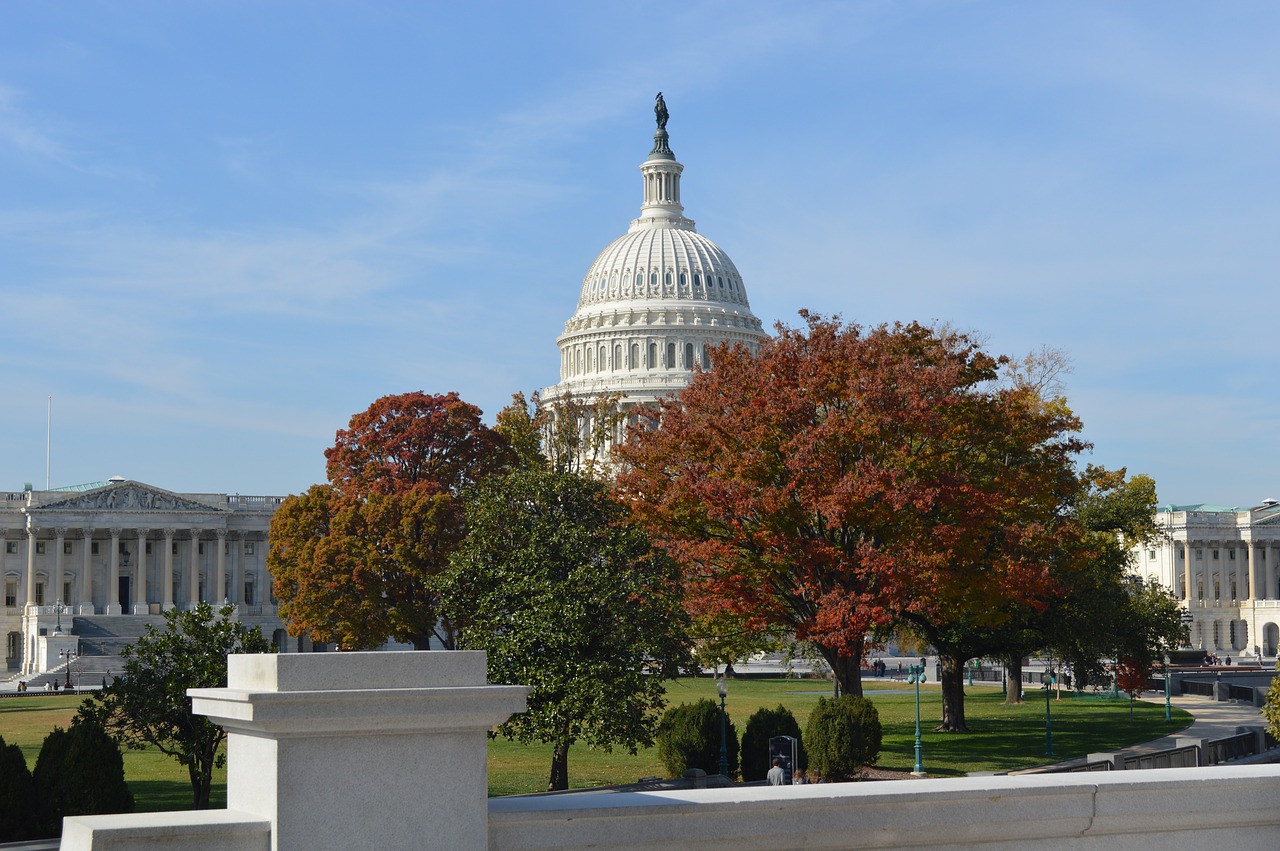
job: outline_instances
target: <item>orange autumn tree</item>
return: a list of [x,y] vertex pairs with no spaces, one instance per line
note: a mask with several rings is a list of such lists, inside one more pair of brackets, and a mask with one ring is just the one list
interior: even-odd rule
[[[841,693],[861,694],[860,668],[869,633],[894,623],[908,606],[929,614],[963,612],[998,625],[1003,603],[1027,599],[1042,591],[1048,575],[1025,555],[1037,552],[1038,511],[1054,505],[1015,469],[1025,445],[1062,444],[1053,478],[1070,474],[1074,420],[1049,415],[1053,423],[1028,425],[1023,418],[1042,415],[995,381],[1005,360],[990,356],[968,337],[915,324],[863,328],[802,311],[805,328],[784,327],[753,356],[741,346],[715,350],[712,371],[697,374],[677,402],[669,402],[619,450],[618,488],[655,535],[682,565],[693,614],[742,616],[762,628],[782,626],[813,644],[831,667]],[[998,536],[995,527],[1008,523],[1015,527]],[[1036,509],[1025,516],[1013,510],[1019,505]],[[992,552],[1010,543],[1012,556]]]
[[325,451],[328,480],[284,501],[272,519],[268,560],[281,615],[293,636],[309,634],[317,641],[336,642],[345,649],[372,649],[390,638],[427,650],[432,636],[447,648],[453,646],[454,625],[441,621],[438,577],[466,533],[461,494],[480,479],[509,465],[513,455],[504,438],[481,423],[481,410],[452,393],[437,395],[416,392],[382,397],[350,420],[349,427],[337,432],[334,446]]

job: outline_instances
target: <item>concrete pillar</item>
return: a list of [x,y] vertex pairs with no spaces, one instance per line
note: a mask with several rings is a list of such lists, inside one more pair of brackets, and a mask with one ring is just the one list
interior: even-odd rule
[[83,550],[82,557],[82,565],[80,579],[80,589],[79,610],[80,614],[95,614],[92,591],[92,547],[93,527],[85,527],[82,531]]
[[107,593],[106,597],[108,601],[105,610],[105,614],[121,614],[121,609],[119,597],[119,579],[120,575],[119,554],[119,544],[122,528],[110,528],[110,535],[109,573]]
[[164,538],[163,581],[163,592],[162,609],[166,611],[174,609],[173,567],[173,547],[174,529],[163,529]]
[[1266,544],[1266,552],[1264,552],[1265,564],[1266,586],[1261,596],[1265,599],[1277,599],[1278,594],[1277,587],[1277,561],[1280,557],[1280,549],[1277,549],[1277,543],[1269,540]]
[[140,528],[136,530],[137,556],[135,574],[135,599],[133,607],[134,614],[148,614],[150,596],[148,578],[148,571],[146,547],[149,529]]
[[226,531],[219,528],[216,532],[216,550],[215,565],[216,577],[213,601],[216,605],[221,605],[223,601],[227,599],[226,590],[225,574],[226,562],[225,558],[226,550]]
[[434,652],[380,652],[328,654],[265,654],[230,656],[227,689],[190,689],[194,711],[227,728],[227,812],[269,821],[274,851],[309,851],[316,848],[411,848],[488,849],[487,734],[490,727],[525,709],[526,686],[487,686],[485,654],[473,651]]

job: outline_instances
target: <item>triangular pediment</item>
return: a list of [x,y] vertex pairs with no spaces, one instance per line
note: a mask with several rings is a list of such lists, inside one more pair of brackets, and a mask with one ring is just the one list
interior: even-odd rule
[[35,510],[54,509],[61,511],[116,511],[123,512],[222,511],[219,507],[185,498],[171,492],[135,481],[115,482],[95,490],[69,495],[63,498],[46,501],[30,508]]

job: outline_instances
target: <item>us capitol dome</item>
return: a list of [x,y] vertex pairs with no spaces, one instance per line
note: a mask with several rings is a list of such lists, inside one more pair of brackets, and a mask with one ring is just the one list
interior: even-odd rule
[[695,367],[710,368],[712,349],[721,343],[742,343],[752,351],[768,336],[751,310],[741,275],[724,250],[697,231],[694,221],[685,217],[680,192],[681,165],[671,151],[666,127],[668,112],[660,92],[655,105],[657,124],[653,148],[642,165],[643,199],[639,217],[597,256],[584,277],[576,310],[557,340],[561,353],[559,383],[540,392],[545,403],[570,396],[586,401],[610,393],[620,394],[622,410],[677,394],[689,384]]

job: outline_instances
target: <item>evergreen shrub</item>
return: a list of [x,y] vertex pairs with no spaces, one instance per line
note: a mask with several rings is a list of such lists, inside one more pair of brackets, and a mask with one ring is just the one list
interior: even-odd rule
[[14,842],[38,837],[36,819],[36,799],[34,782],[21,749],[17,744],[6,744],[0,735],[0,842]]
[[860,696],[844,695],[835,699],[820,698],[807,723],[804,739],[810,765],[829,781],[857,780],[863,767],[873,765],[878,758],[882,741],[882,732],[878,713],[871,701]]
[[798,769],[807,770],[808,762],[801,730],[793,714],[786,707],[779,705],[776,709],[760,708],[749,719],[742,734],[741,757],[742,778],[747,782],[765,780],[769,767],[769,741],[777,736],[790,736],[798,740],[797,753]]
[[[721,713],[719,705],[715,701],[705,698],[695,702],[683,704],[669,708],[662,717],[657,736],[660,760],[671,777],[680,777],[689,768],[698,768],[710,775],[719,774],[721,730]],[[729,777],[736,777],[738,769],[739,744],[736,729],[731,720],[727,720],[725,738]]]
[[37,760],[34,778],[42,837],[61,835],[62,818],[66,816],[132,812],[133,799],[125,781],[122,755],[117,744],[98,723],[78,718],[69,731],[57,727],[46,737]]

